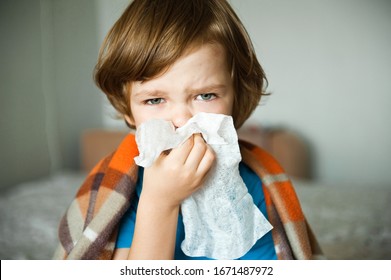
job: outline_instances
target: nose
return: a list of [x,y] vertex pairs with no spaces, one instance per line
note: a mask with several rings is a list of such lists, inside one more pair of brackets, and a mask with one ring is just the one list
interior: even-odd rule
[[191,110],[192,109],[187,106],[177,106],[176,108],[172,108],[172,115],[171,120],[176,129],[182,126],[187,123],[187,122],[193,115]]

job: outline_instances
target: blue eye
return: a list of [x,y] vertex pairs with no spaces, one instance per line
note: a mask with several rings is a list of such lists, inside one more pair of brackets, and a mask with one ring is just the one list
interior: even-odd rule
[[146,102],[144,103],[151,105],[155,105],[159,104],[163,102],[163,98],[154,98],[152,99],[146,100]]
[[203,93],[205,94],[201,94],[197,96],[198,101],[199,100],[203,100],[206,101],[211,100],[217,97],[216,96],[216,95],[212,93]]

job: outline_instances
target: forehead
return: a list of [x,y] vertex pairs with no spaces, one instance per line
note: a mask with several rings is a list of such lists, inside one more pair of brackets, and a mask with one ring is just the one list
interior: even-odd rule
[[188,49],[183,55],[164,71],[155,77],[144,81],[134,82],[132,91],[137,93],[139,90],[159,88],[166,86],[173,86],[177,84],[181,86],[204,87],[210,84],[227,84],[231,83],[230,69],[228,65],[226,52],[223,46],[214,42],[213,44],[206,44]]

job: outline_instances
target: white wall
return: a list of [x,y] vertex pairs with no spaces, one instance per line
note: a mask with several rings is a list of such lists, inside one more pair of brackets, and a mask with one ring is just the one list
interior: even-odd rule
[[61,169],[78,169],[80,161],[79,140],[84,129],[102,127],[102,94],[93,83],[92,74],[99,50],[97,15],[96,8],[97,0],[0,0],[0,7],[0,117],[0,129],[1,133],[0,144],[1,153],[0,178],[0,188],[8,187],[18,183],[46,176]]
[[85,129],[102,127],[102,113],[101,104],[102,94],[95,85],[93,81],[93,71],[98,54],[99,47],[96,0],[47,0],[52,6],[53,43],[54,67],[54,90],[56,97],[56,109],[59,129],[58,136],[59,144],[62,160],[62,167],[70,169],[74,169],[80,167],[80,147],[79,142],[81,134]]
[[0,5],[0,123],[0,189],[4,188],[24,180],[34,179],[49,174],[51,168],[51,164],[46,126],[46,114],[45,97],[42,84],[43,76],[42,54],[41,50],[42,42],[39,1],[25,0],[14,1],[8,0],[1,0]]
[[273,93],[262,104],[249,121],[269,125],[284,125],[296,130],[311,142],[316,156],[315,173],[320,180],[328,182],[348,182],[391,184],[391,125],[387,124],[391,117],[391,0],[297,0],[293,1],[283,0],[230,0],[244,22],[252,38],[260,60],[269,79],[269,91]]

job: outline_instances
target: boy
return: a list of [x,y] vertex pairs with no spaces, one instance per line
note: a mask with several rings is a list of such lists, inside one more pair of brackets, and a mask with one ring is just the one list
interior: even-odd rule
[[[265,75],[257,59],[249,38],[239,19],[225,0],[135,0],[129,6],[107,35],[96,67],[95,80],[112,104],[124,118],[128,126],[136,129],[143,123],[151,119],[163,119],[171,122],[177,128],[181,127],[193,116],[201,112],[229,115],[233,117],[235,128],[239,128],[255,109],[264,93]],[[180,250],[178,245],[184,237],[180,211],[181,202],[199,189],[215,160],[214,152],[199,134],[195,134],[183,144],[168,153],[163,153],[151,167],[143,169],[136,166],[133,159],[138,153],[133,135],[129,135],[115,153],[100,162],[84,183],[60,225],[60,245],[56,253],[56,258],[94,259],[99,258],[130,259],[189,259]],[[275,161],[263,151],[247,144],[242,144],[241,149],[243,161],[240,166],[240,173],[258,207],[274,227],[273,232],[266,233],[242,259],[266,259],[313,258],[318,248],[306,222],[292,187]]]

